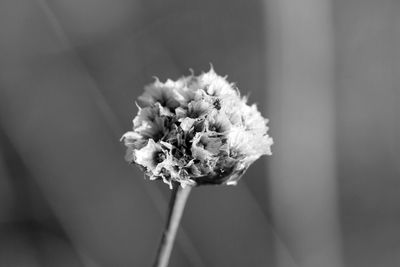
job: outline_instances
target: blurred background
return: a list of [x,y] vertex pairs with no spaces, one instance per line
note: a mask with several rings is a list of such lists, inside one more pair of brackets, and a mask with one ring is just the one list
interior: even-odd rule
[[169,266],[226,266],[385,267],[400,266],[400,90],[400,2],[393,0],[301,0],[230,1],[138,0],[0,0],[0,266],[65,266],[100,267],[151,266],[162,233],[170,191],[165,184],[144,180],[141,172],[124,161],[125,149],[118,139],[133,126],[131,122],[137,111],[134,101],[141,94],[143,87],[157,76],[162,80],[188,75],[190,67],[198,74],[213,64],[217,73],[228,76],[270,120],[270,132],[275,141],[272,157],[264,157],[255,163],[236,187],[197,187],[190,196]]

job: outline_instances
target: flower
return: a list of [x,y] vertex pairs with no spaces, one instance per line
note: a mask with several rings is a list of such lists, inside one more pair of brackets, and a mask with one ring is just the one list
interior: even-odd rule
[[193,75],[182,77],[175,81],[169,79],[164,84],[157,78],[153,83],[146,86],[145,91],[139,98],[140,106],[137,114],[133,121],[133,129],[123,135],[121,139],[127,148],[126,160],[139,166],[151,180],[162,180],[172,188],[173,181],[179,183],[182,187],[209,184],[236,184],[252,163],[263,155],[271,155],[272,138],[268,134],[267,119],[263,118],[256,105],[248,105],[246,97],[241,97],[239,91],[235,85],[227,81],[225,77],[219,76],[212,68],[208,71],[197,76]]
[[180,106],[180,104],[176,96],[175,96],[177,84],[170,80],[165,83],[161,83],[157,77],[154,83],[150,84],[145,87],[145,92],[138,99],[147,105],[151,105],[157,103],[168,108],[175,108]]

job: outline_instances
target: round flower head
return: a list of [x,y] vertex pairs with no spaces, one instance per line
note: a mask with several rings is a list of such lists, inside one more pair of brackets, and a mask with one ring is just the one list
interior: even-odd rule
[[127,149],[126,159],[131,163],[137,164],[151,180],[159,179],[172,186],[172,182],[179,182],[182,187],[209,184],[236,184],[251,164],[262,155],[271,155],[272,138],[268,134],[267,119],[263,118],[255,105],[248,105],[246,97],[241,97],[235,85],[228,82],[225,77],[218,76],[212,68],[207,73],[203,73],[198,76],[192,75],[173,81],[168,79],[164,84],[157,79],[152,84],[145,86],[145,92],[139,97],[140,105],[137,116],[133,120],[133,130],[126,133],[121,138],[124,142]]

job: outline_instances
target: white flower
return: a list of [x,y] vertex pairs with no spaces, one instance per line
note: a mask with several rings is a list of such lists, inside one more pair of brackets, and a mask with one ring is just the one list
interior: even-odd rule
[[125,145],[127,148],[125,159],[129,162],[134,162],[134,152],[138,149],[140,149],[146,145],[146,141],[144,137],[140,134],[132,131],[130,131],[126,133],[121,137],[121,141],[123,140]]
[[271,155],[270,147],[273,143],[273,140],[267,135],[263,135],[256,132],[249,131],[242,128],[237,127],[228,132],[228,144],[231,157],[235,158],[239,158],[251,163],[253,161],[257,159],[262,155]]
[[207,121],[206,122],[206,127],[207,131],[212,132],[216,134],[227,134],[230,130],[232,126],[232,124],[229,119],[226,113],[222,112],[212,112],[209,116]]
[[191,75],[186,77],[182,77],[175,82],[175,90],[176,98],[179,102],[181,107],[187,107],[188,103],[195,99],[197,88],[196,89],[197,84],[195,76]]
[[135,158],[135,162],[140,165],[141,165],[147,169],[147,170],[152,171],[158,164],[159,163],[165,160],[165,155],[160,144],[155,143],[153,139],[149,139],[149,140],[146,146],[138,150],[135,150],[134,156]]
[[242,111],[243,123],[246,129],[246,130],[253,131],[257,131],[266,134],[269,128],[265,125],[268,123],[268,119],[263,118],[261,114],[258,110],[256,105],[254,104],[250,106],[243,104],[241,109]]
[[175,83],[169,79],[166,83],[161,83],[157,77],[155,82],[145,87],[145,92],[138,99],[147,106],[149,106],[153,104],[158,103],[163,106],[170,108],[175,108],[181,105],[180,104],[177,98],[176,87]]
[[156,79],[154,83],[146,86],[144,94],[138,98],[145,106],[139,108],[138,114],[133,121],[133,130],[126,133],[121,138],[127,148],[127,160],[140,166],[151,180],[160,179],[172,187],[172,182],[177,182],[184,186],[190,186],[206,184],[236,184],[251,164],[262,155],[271,155],[272,138],[268,136],[267,119],[263,118],[255,105],[247,106],[246,99],[241,97],[237,88],[232,84],[227,82],[226,77],[221,77],[211,68],[209,72],[194,76],[182,77],[175,81],[169,80],[163,83]]
[[207,134],[203,133],[196,133],[196,134],[193,139],[191,148],[192,156],[195,159],[202,161],[210,160],[214,157],[218,156],[220,149],[222,145],[222,141],[221,138],[217,137],[212,137]]
[[157,141],[161,139],[168,130],[166,127],[167,123],[173,115],[170,111],[168,111],[158,103],[156,103],[151,106],[143,108],[139,108],[138,114],[133,121],[133,130],[141,135],[144,139],[152,138]]
[[205,91],[210,95],[220,97],[233,96],[237,96],[238,94],[236,90],[234,89],[234,85],[227,82],[226,77],[222,77],[216,74],[213,68],[211,67],[210,71],[206,73],[202,73],[198,78],[198,84],[199,88],[204,88]]

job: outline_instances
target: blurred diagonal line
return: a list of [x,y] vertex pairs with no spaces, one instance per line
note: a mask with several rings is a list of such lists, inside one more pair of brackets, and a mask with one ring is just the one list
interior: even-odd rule
[[[271,108],[271,115],[277,119],[272,130],[280,140],[276,155],[271,159],[270,174],[270,189],[273,220],[285,235],[300,265],[307,266],[329,266],[336,267],[343,266],[337,192],[335,161],[335,99],[333,79],[334,73],[334,33],[331,0],[311,0],[299,2],[288,0],[267,1],[264,7],[266,22],[266,37],[269,41],[267,52],[268,59],[266,72],[271,90],[266,102]],[[287,266],[285,259],[279,259],[282,254],[277,256],[277,266]]]
[[[114,133],[116,140],[119,140],[121,136],[125,131],[119,122],[117,117],[108,103],[106,99],[99,89],[93,78],[87,70],[88,81],[92,84],[94,89],[89,89],[98,106],[106,120],[106,121],[110,128]],[[86,67],[77,53],[76,53],[74,48],[54,13],[45,0],[36,0],[39,6],[49,21],[55,33],[65,48],[69,50],[74,51],[78,61],[86,68]],[[182,226],[180,228],[180,236],[177,237],[178,244],[192,266],[202,267],[206,266],[190,238],[186,233]],[[159,213],[163,218],[167,210],[164,204],[168,202],[162,197],[162,194],[158,188],[154,186],[149,187],[145,186],[147,194]],[[89,266],[93,266],[93,262],[92,264]]]
[[[116,116],[113,112],[110,106],[106,101],[106,100],[98,88],[92,77],[89,80],[95,90],[89,89],[94,97],[97,105],[103,114],[108,124],[115,135],[119,139],[124,131],[120,124],[119,124]],[[62,27],[54,13],[49,6],[45,0],[36,0],[44,13],[55,33],[60,40],[64,48],[73,51],[82,66],[85,66],[79,56],[76,52],[68,37]],[[85,73],[90,76],[89,72]]]
[[[90,89],[91,92],[98,106],[105,118],[110,128],[114,133],[117,139],[119,139],[121,135],[125,131],[119,122],[119,120],[96,84],[93,77],[87,72],[90,81],[93,85],[94,90]],[[54,13],[45,0],[37,0],[38,3],[42,10],[45,14],[54,31],[66,49],[72,50],[74,49],[70,41]],[[179,246],[186,255],[188,260],[191,262],[191,266],[196,266],[201,267],[206,265],[200,256],[192,241],[186,233],[183,227],[180,228],[181,233],[177,238]],[[250,196],[256,207],[263,216],[265,220],[264,225],[268,225],[276,240],[287,250],[289,255],[293,258],[293,257],[287,247],[273,227],[271,221],[263,210],[259,202],[245,183],[241,184],[245,190]],[[154,186],[145,186],[146,191],[160,215],[164,217],[166,210],[166,202],[160,190]],[[146,26],[146,28],[152,28],[164,21],[164,19],[160,19]],[[79,61],[84,65],[85,65],[79,57],[78,53],[75,53]],[[138,32],[139,35],[144,34],[144,30]]]
[[77,252],[84,267],[102,267],[98,264],[91,258],[89,256],[87,253],[84,253],[85,249],[78,246]]
[[261,205],[261,204],[256,198],[253,193],[249,188],[247,184],[243,183],[245,191],[248,193],[251,199],[254,203],[256,207],[263,216],[264,220],[265,218],[265,223],[271,231],[274,237],[277,244],[280,248],[285,250],[285,254],[290,258],[292,264],[296,264],[297,267],[297,262],[294,255],[289,248],[285,241],[280,237],[279,232],[275,230],[272,220],[264,211]]

